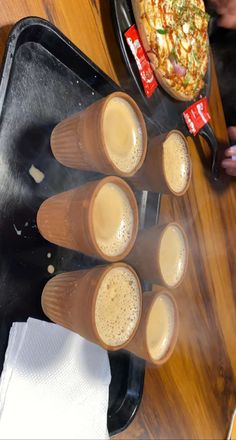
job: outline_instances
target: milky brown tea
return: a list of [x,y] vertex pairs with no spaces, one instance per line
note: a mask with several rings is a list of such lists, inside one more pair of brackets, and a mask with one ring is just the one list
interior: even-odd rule
[[92,220],[95,238],[97,244],[103,253],[108,256],[116,256],[122,254],[127,247],[131,239],[134,226],[134,216],[132,207],[126,193],[121,187],[114,183],[111,182],[104,185],[97,194],[94,202],[92,214]]
[[163,159],[164,171],[167,183],[172,191],[173,190],[176,194],[184,192],[188,185],[190,172],[190,166],[189,155],[188,151],[184,137],[180,135],[177,131],[173,131],[166,139],[163,144]]
[[120,266],[112,269],[107,273],[103,279],[97,294],[95,309],[95,322],[98,333],[103,342],[107,345],[115,347],[123,344],[127,342],[136,327],[141,313],[140,302],[140,286],[136,276],[129,268]]
[[97,101],[85,109],[73,115],[62,121],[54,128],[51,138],[51,145],[52,151],[57,160],[63,164],[70,167],[85,170],[97,171],[105,174],[109,174],[127,177],[134,175],[144,162],[147,150],[147,133],[145,121],[141,111],[135,102],[128,94],[121,92],[115,92]]
[[142,158],[143,154],[144,137],[138,115],[128,100],[121,97],[117,97],[115,96],[107,102],[103,115],[102,123],[105,145],[108,154],[111,160],[119,170],[126,174],[130,174],[133,170],[137,168]]
[[148,292],[144,292],[143,297],[143,308],[139,327],[133,339],[127,345],[126,349],[132,352],[138,356],[156,365],[160,365],[167,361],[174,349],[178,335],[178,312],[176,303],[171,293],[158,286],[156,291]]
[[185,236],[182,229],[177,224],[171,223],[165,228],[161,237],[159,250],[157,258],[158,258],[159,262],[160,271],[163,279],[166,285],[170,287],[174,287],[178,285],[183,277],[186,268],[187,258],[187,245]]
[[42,295],[42,306],[45,313],[51,320],[79,334],[89,340],[111,350],[116,350],[124,346],[131,340],[135,333],[140,320],[142,307],[142,292],[140,282],[138,277],[133,269],[124,263],[116,263],[111,265],[101,266],[97,266],[91,269],[82,270],[60,274],[49,280],[45,286]]
[[147,344],[150,354],[151,358],[155,360],[159,360],[164,357],[170,347],[174,332],[175,328],[175,311],[173,303],[171,299],[165,294],[160,294],[155,300],[150,311],[149,316],[147,322]]

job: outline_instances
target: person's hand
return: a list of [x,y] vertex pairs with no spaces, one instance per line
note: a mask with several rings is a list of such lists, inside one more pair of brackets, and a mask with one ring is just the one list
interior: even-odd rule
[[236,28],[236,0],[213,0],[212,3],[220,17],[218,21],[219,26],[230,29]]
[[[232,146],[226,150],[225,151],[225,155],[226,157],[227,158],[222,161],[222,166],[225,170],[226,173],[231,176],[236,176],[236,145],[234,146]],[[236,139],[236,127],[229,127],[228,131],[230,139],[232,139],[234,142]],[[235,159],[231,159],[234,155]]]

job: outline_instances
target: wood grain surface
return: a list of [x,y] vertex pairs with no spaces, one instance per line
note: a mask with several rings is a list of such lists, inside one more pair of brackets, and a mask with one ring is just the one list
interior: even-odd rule
[[[202,160],[203,152],[207,153],[208,148],[202,139],[189,140],[193,164],[193,177],[191,186],[187,195],[178,199],[163,196],[161,212],[161,222],[175,220],[180,222],[186,230],[189,239],[191,252],[188,270],[183,285],[174,291],[180,312],[180,336],[175,352],[169,361],[159,369],[147,366],[143,399],[136,418],[127,430],[116,437],[120,439],[200,439],[219,440],[225,438],[236,401],[236,317],[235,313],[236,269],[236,211],[235,180],[226,180],[214,185],[209,181],[208,163]],[[9,30],[16,21],[25,16],[34,15],[46,18],[56,25],[83,51],[109,75],[115,80],[125,81],[126,74],[112,28],[109,6],[109,0],[0,0],[0,58],[3,54],[6,40]],[[228,144],[227,133],[215,74],[213,70],[210,104],[213,127],[223,150]]]

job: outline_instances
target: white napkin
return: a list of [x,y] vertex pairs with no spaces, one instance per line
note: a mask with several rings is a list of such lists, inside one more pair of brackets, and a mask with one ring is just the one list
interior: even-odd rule
[[0,439],[109,439],[107,428],[107,417],[109,386],[111,377],[110,368],[107,352],[101,348],[85,340],[78,335],[57,325],[29,318],[28,323],[14,323],[11,329],[9,339],[2,376],[0,382]]

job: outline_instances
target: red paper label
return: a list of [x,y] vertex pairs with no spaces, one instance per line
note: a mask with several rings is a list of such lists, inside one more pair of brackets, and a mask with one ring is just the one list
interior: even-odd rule
[[135,59],[137,66],[139,70],[144,89],[145,93],[147,97],[151,97],[158,85],[146,53],[144,49],[138,32],[134,24],[125,33],[126,40],[128,44]]
[[188,127],[190,133],[196,136],[200,130],[211,118],[209,113],[208,106],[207,98],[205,97],[191,105],[188,109],[184,111],[183,115],[186,123]]

